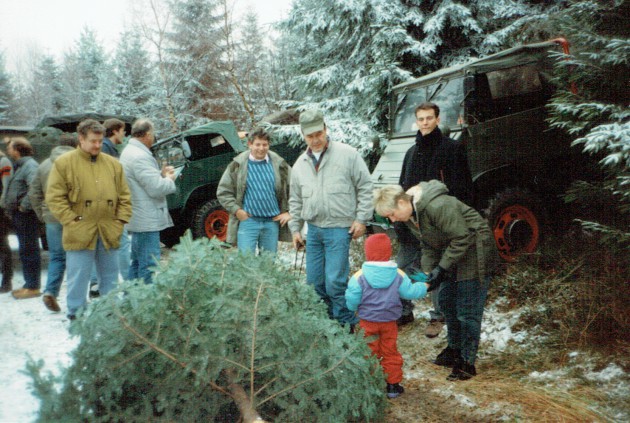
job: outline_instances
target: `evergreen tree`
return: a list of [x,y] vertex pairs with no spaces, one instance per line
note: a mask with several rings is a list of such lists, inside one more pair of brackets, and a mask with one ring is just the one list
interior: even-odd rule
[[392,86],[409,79],[473,57],[490,53],[518,42],[540,36],[542,25],[534,25],[556,10],[561,1],[547,2],[516,0],[431,1],[417,0],[398,1],[378,0],[296,0],[284,28],[284,34],[296,50],[290,69],[296,76],[293,81],[293,102],[286,102],[284,106],[320,107],[328,112],[329,124],[335,138],[367,150],[375,130],[381,133],[386,129],[388,105],[387,96]]
[[3,55],[0,51],[0,124],[16,124],[13,121],[12,110],[14,99],[14,94],[9,75],[6,70]]
[[177,83],[183,116],[179,117],[187,127],[195,123],[190,117],[204,117],[209,119],[218,120],[227,118],[223,102],[227,94],[225,88],[225,80],[219,71],[224,50],[223,35],[221,31],[222,15],[215,0],[185,0],[169,2],[169,8],[172,14],[172,26],[168,36],[170,46],[168,59],[178,71],[176,75],[181,77]]
[[123,33],[115,54],[115,92],[118,106],[116,112],[137,116],[150,115],[150,98],[161,97],[162,87],[159,86],[155,76],[154,66],[148,53],[141,40],[140,34],[135,31],[128,31]]
[[[575,182],[565,199],[586,204],[589,211],[599,209],[603,211],[592,220],[579,220],[585,229],[600,234],[602,243],[630,250],[630,121],[628,81],[630,70],[630,6],[627,0],[603,1],[580,0],[571,2],[570,7],[553,22],[560,26],[572,43],[572,53],[567,56],[559,56],[557,64],[558,79],[570,87],[558,92],[550,104],[552,126],[559,127],[576,136],[575,145],[584,145],[584,153],[596,156],[608,176],[602,183],[590,180]],[[598,201],[606,206],[597,207]]]
[[41,363],[29,363],[36,393],[41,400],[39,421],[213,421],[220,416],[228,421],[253,421],[258,414],[269,421],[308,421],[345,422],[351,420],[371,421],[381,415],[385,397],[383,373],[362,336],[351,334],[328,316],[325,306],[311,287],[297,280],[294,274],[266,255],[255,257],[220,248],[218,242],[204,238],[193,241],[187,234],[160,270],[153,286],[133,280],[93,304],[71,327],[72,332],[81,337],[71,365],[59,378],[40,375]]
[[62,71],[62,78],[65,96],[69,101],[69,107],[73,112],[80,111],[88,111],[93,110],[92,103],[99,87],[99,80],[103,71],[102,67],[106,65],[107,61],[104,49],[97,40],[95,32],[87,27],[84,27],[76,43],[75,48],[65,55]]

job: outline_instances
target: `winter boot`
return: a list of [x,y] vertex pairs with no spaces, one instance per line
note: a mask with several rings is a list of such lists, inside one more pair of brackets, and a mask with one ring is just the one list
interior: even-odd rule
[[455,365],[460,356],[460,349],[454,349],[449,346],[447,346],[432,362],[437,365],[446,367],[450,367]]
[[461,381],[467,380],[471,378],[476,375],[476,371],[475,366],[466,362],[462,360],[458,360],[456,364],[455,364],[451,373],[447,378],[447,380],[454,381],[460,380]]
[[399,396],[403,393],[404,393],[404,388],[399,384],[398,383],[394,384],[389,384],[388,382],[387,387],[387,397],[391,399],[396,398]]
[[11,281],[5,282],[7,281],[3,281],[1,286],[0,287],[0,294],[3,293],[7,293],[12,291],[12,283]]

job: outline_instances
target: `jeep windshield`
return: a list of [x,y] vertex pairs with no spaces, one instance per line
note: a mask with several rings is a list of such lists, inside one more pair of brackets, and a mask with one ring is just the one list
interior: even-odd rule
[[179,137],[157,145],[154,150],[154,154],[161,168],[167,164],[176,168],[181,167],[186,163],[186,158],[184,154],[184,150],[182,146],[183,138]]
[[460,116],[463,116],[463,102],[464,98],[463,85],[463,78],[459,77],[448,80],[441,78],[427,85],[414,87],[407,87],[402,91],[394,93],[394,102],[395,106],[392,130],[392,136],[396,137],[402,135],[417,132],[418,129],[416,123],[414,110],[419,104],[429,101],[437,104],[440,108],[440,124],[451,128],[461,124]]

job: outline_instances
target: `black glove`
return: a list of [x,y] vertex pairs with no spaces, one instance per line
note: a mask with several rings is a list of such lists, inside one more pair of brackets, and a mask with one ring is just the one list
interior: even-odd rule
[[439,287],[440,284],[446,279],[447,275],[446,270],[442,268],[438,265],[429,273],[428,278],[426,282],[429,286],[427,292],[432,291]]

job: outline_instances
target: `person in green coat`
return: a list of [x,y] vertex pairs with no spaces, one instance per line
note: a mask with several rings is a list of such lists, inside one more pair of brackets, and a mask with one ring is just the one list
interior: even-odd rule
[[[439,300],[443,306],[448,330],[448,346],[434,359],[435,364],[452,367],[452,371],[447,380],[466,380],[476,375],[475,363],[481,330],[481,322],[489,284],[497,263],[498,254],[487,222],[476,210],[448,194],[448,188],[440,181],[432,180],[412,187],[406,192],[398,185],[385,186],[374,191],[375,212],[395,222],[405,222],[411,231],[422,243],[421,269],[428,275],[428,282],[437,285],[444,283]],[[454,274],[455,278],[448,279],[448,273]]]

